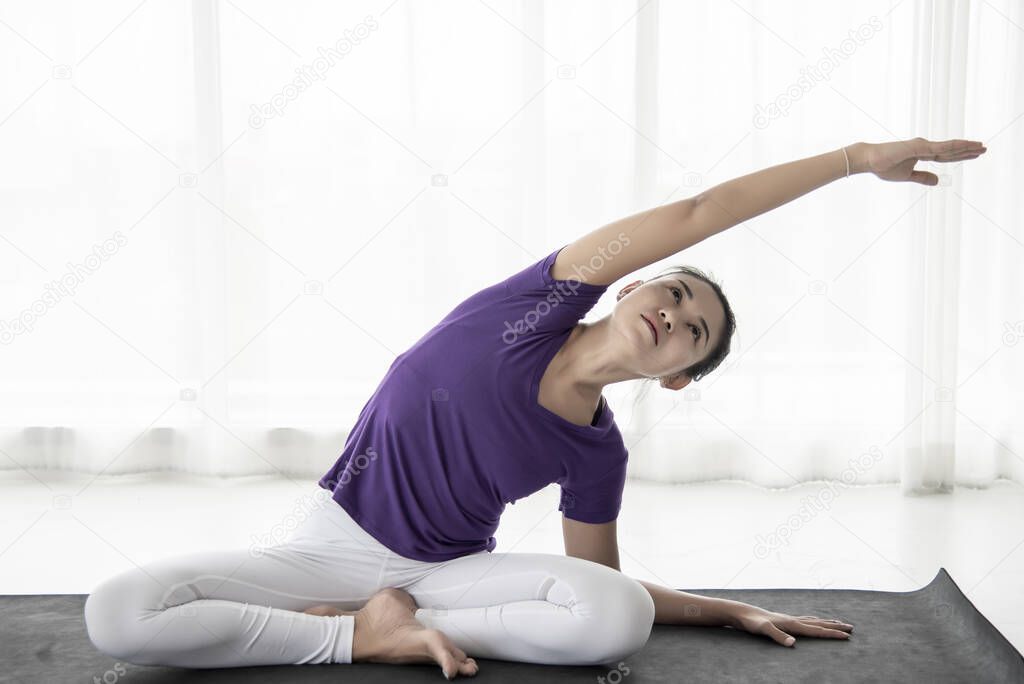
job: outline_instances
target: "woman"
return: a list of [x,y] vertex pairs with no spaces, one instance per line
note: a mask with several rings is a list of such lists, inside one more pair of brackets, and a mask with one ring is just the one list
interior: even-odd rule
[[[979,141],[916,139],[883,144],[858,143],[731,180],[693,197],[616,221],[552,252],[517,273],[470,296],[395,361],[361,412],[338,461],[319,481],[317,507],[283,544],[265,549],[197,553],[161,560],[114,576],[97,587],[84,604],[88,634],[97,648],[127,662],[203,668],[277,664],[437,662],[447,677],[477,674],[475,656],[548,664],[611,664],[643,648],[655,623],[727,626],[766,636],[789,647],[797,637],[848,638],[853,626],[837,620],[773,612],[740,602],[699,596],[632,579],[619,572],[616,529],[628,454],[602,391],[606,385],[632,379],[659,378],[661,386],[676,391],[716,368],[728,352],[736,321],[721,289],[695,269],[680,268],[621,288],[613,313],[591,324],[579,323],[611,283],[728,228],[850,174],[869,172],[885,180],[937,185],[935,174],[913,170],[917,161],[955,162],[974,158],[987,151]],[[554,482],[560,483],[565,556],[530,553],[492,553],[500,514],[505,506]]]

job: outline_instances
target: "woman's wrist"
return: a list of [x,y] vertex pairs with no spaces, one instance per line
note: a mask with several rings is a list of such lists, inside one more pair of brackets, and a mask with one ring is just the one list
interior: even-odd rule
[[870,144],[862,142],[857,142],[844,147],[849,160],[849,175],[867,172],[869,169],[867,155]]
[[738,614],[743,611],[754,607],[750,604],[730,599],[720,599],[720,606],[719,615],[722,624],[738,629],[740,624],[737,618]]

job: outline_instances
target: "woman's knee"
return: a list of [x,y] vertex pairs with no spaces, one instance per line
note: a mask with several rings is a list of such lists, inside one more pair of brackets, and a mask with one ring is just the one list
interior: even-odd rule
[[606,653],[600,662],[607,662],[620,659],[640,651],[646,644],[649,639],[654,622],[655,608],[653,599],[647,590],[638,581],[621,574],[621,581],[616,584],[615,588],[609,588],[607,599],[609,609],[603,629],[607,630],[608,639],[605,644]]
[[581,633],[580,643],[581,655],[589,664],[601,664],[621,659],[639,651],[647,644],[654,622],[655,608],[653,600],[648,591],[637,581],[612,569],[612,574],[608,574],[594,587],[596,591],[579,610]]
[[142,614],[144,607],[139,605],[137,599],[139,592],[137,585],[137,579],[134,572],[124,572],[106,580],[99,585],[88,595],[84,607],[84,619],[89,639],[97,649],[112,657],[137,664],[146,664],[132,658],[140,651],[140,644],[136,643],[144,630],[137,617]]
[[88,636],[93,645],[100,651],[115,658],[120,658],[122,654],[114,652],[119,649],[119,642],[117,637],[119,617],[116,610],[117,606],[116,596],[108,590],[104,584],[97,588],[87,596],[84,607],[84,619]]

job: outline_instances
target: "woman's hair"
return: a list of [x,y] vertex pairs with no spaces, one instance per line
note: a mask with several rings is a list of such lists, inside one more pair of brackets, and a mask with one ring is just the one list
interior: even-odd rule
[[[729,353],[731,340],[736,328],[735,316],[726,297],[721,288],[711,277],[695,267],[686,265],[682,265],[669,268],[654,276],[652,280],[675,274],[685,274],[702,280],[712,288],[717,296],[724,312],[724,320],[723,329],[720,333],[717,342],[703,360],[679,371],[688,374],[694,381],[698,381],[717,368]],[[656,378],[649,378],[652,382]]]

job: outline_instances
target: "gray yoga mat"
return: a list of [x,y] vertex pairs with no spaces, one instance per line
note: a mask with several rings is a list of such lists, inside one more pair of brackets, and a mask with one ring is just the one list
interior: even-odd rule
[[[840,618],[855,625],[850,640],[798,638],[795,647],[782,647],[766,637],[727,628],[656,625],[645,649],[625,660],[602,667],[545,666],[479,659],[480,671],[473,681],[530,683],[551,681],[641,684],[656,682],[796,682],[820,683],[875,682],[986,682],[1024,682],[1024,658],[962,593],[945,569],[941,569],[929,585],[911,592],[795,589],[684,589],[693,593],[731,599],[790,614]],[[430,665],[349,664],[236,668],[201,670],[138,666],[118,661],[96,650],[88,639],[83,619],[84,595],[0,596],[0,681],[41,683],[66,682],[144,683],[203,682],[261,684],[265,682],[444,682],[439,666]]]

